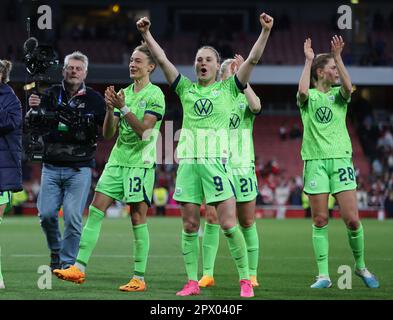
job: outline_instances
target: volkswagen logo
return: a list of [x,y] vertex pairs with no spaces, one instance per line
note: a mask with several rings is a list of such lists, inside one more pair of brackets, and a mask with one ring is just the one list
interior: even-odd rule
[[315,114],[315,116],[318,122],[323,123],[329,123],[331,120],[333,115],[331,109],[327,107],[321,107],[319,108],[318,108]]
[[230,124],[229,128],[232,129],[237,129],[239,127],[240,123],[240,119],[238,115],[234,113],[232,113],[230,119]]
[[206,117],[210,115],[211,114],[213,110],[213,106],[212,102],[208,99],[200,99],[196,101],[194,105],[194,110],[197,115],[202,117]]

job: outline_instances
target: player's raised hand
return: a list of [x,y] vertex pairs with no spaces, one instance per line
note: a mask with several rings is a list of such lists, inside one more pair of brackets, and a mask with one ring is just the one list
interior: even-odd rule
[[145,32],[149,31],[151,24],[150,20],[146,17],[142,17],[144,18],[140,18],[136,23],[137,28],[140,33],[147,33]]
[[122,88],[118,94],[117,94],[114,89],[113,87],[109,87],[109,98],[111,103],[115,106],[120,109],[124,107],[125,105],[125,96]]
[[230,65],[231,74],[235,74],[238,70],[240,66],[244,61],[244,59],[241,55],[237,54],[234,55],[233,61]]
[[105,98],[109,100],[113,100],[115,93],[114,86],[108,86],[105,91]]
[[112,111],[114,108],[114,106],[112,102],[112,96],[110,91],[109,88],[106,88],[105,93],[105,99],[106,105],[108,110]]
[[309,38],[307,38],[304,43],[304,53],[307,60],[313,60],[315,55],[311,46],[311,39]]
[[244,58],[239,54],[235,54],[234,59],[238,68],[239,68],[244,61]]
[[119,108],[124,107],[118,103],[120,102],[114,88],[114,86],[108,86],[105,92],[105,100],[106,100],[108,104],[110,104],[114,107],[115,107]]
[[345,45],[345,44],[341,36],[338,37],[337,35],[334,35],[331,41],[331,53],[335,56],[341,55],[341,53]]
[[122,106],[126,105],[125,104],[125,95],[123,89],[121,89],[117,95],[117,96],[120,100]]
[[260,16],[260,22],[262,26],[262,28],[266,30],[270,30],[272,29],[274,20],[273,17],[272,17],[265,13],[262,13]]

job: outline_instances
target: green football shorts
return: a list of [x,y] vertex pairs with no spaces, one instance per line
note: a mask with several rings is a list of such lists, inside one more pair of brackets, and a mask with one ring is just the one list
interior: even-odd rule
[[235,192],[232,180],[232,175],[231,171],[227,165],[222,163],[221,159],[217,158],[213,158],[209,159],[180,159],[179,166],[177,172],[175,193],[173,198],[178,202],[201,204],[205,198],[207,204],[219,202],[229,199],[235,195]]
[[114,199],[128,203],[146,202],[150,207],[151,203],[155,177],[155,168],[126,167],[114,165],[108,165],[107,163],[94,191],[102,193]]
[[6,204],[10,202],[11,200],[11,192],[9,191],[0,191],[0,205]]
[[246,167],[244,168],[233,168],[232,171],[235,190],[236,196],[236,202],[248,202],[254,200],[257,196],[259,191],[258,190],[257,180],[254,167]]
[[351,158],[337,158],[334,159],[308,160],[304,161],[304,192],[308,194],[315,194],[328,193],[335,194],[342,191],[355,190],[357,186],[355,172]]

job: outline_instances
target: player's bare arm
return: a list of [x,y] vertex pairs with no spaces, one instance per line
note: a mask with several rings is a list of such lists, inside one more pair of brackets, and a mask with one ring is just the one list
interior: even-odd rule
[[309,38],[307,38],[304,43],[305,64],[304,67],[299,83],[298,92],[298,102],[299,102],[301,106],[308,98],[308,91],[310,87],[311,69],[312,63],[315,55],[313,50],[312,47],[312,40]]
[[260,21],[262,28],[261,32],[257,40],[251,50],[248,57],[245,61],[240,67],[237,73],[237,77],[240,82],[245,86],[249,80],[252,71],[255,66],[259,61],[263,53],[273,25],[274,19],[270,16],[263,12],[260,16]]
[[335,61],[341,82],[341,92],[346,99],[350,97],[352,92],[352,85],[350,77],[344,64],[341,55],[343,49],[345,45],[345,44],[341,36],[334,35],[331,41],[331,52]]
[[[257,96],[252,88],[248,82],[246,89],[244,91],[245,96],[248,103],[249,108],[252,113],[259,113],[261,109],[261,102],[258,96]],[[233,66],[230,67],[236,72],[243,63],[244,62],[244,58],[240,55],[239,54],[235,54],[233,65]]]
[[260,99],[256,94],[250,85],[248,84],[246,89],[244,91],[245,96],[247,100],[249,108],[252,113],[256,114],[260,112],[262,107]]
[[141,34],[155,60],[159,65],[163,71],[169,85],[170,85],[175,81],[179,74],[178,70],[176,68],[168,59],[164,51],[160,46],[155,40],[152,35],[150,31],[151,22],[147,17],[143,17],[136,22],[137,29]]

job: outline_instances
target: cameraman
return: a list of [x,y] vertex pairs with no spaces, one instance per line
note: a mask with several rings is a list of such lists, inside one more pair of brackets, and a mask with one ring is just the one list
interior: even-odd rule
[[[11,200],[11,191],[22,191],[22,172],[21,165],[22,143],[22,108],[19,100],[10,86],[6,84],[9,80],[9,74],[12,67],[12,63],[6,60],[0,60],[0,224],[1,224],[6,206]],[[0,289],[4,289],[4,283],[1,271],[1,260],[0,262]],[[1,258],[1,246],[0,248],[0,260]]]
[[[88,57],[78,51],[66,56],[64,62],[62,84],[52,86],[48,90],[47,94],[54,94],[57,102],[52,108],[69,110],[70,114],[77,110],[83,118],[93,116],[95,129],[94,138],[82,142],[65,123],[60,122],[56,129],[51,130],[49,134],[44,136],[44,151],[41,185],[37,203],[41,225],[46,236],[48,245],[51,252],[51,259],[50,266],[52,270],[59,268],[66,268],[75,263],[75,259],[78,252],[82,226],[82,216],[90,189],[91,184],[92,170],[95,164],[96,137],[98,132],[98,125],[102,126],[106,111],[105,101],[99,93],[85,86],[88,66]],[[64,229],[64,234],[62,239],[58,223],[58,211],[63,205]],[[34,108],[40,106],[41,100],[39,96],[32,94],[29,98],[29,106]],[[86,131],[86,136],[90,135]]]

